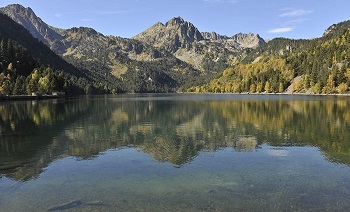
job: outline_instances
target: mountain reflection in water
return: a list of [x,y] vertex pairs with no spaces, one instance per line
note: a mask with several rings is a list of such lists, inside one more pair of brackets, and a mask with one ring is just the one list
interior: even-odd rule
[[347,98],[324,97],[276,97],[246,96],[224,95],[213,99],[208,95],[167,95],[127,95],[77,98],[77,99],[24,102],[0,102],[0,174],[17,181],[24,181],[37,177],[49,164],[58,159],[71,156],[81,159],[91,159],[108,150],[129,147],[135,148],[149,155],[160,162],[168,162],[179,168],[194,160],[200,152],[213,151],[229,147],[237,151],[254,151],[264,145],[269,145],[277,148],[267,152],[273,156],[282,156],[289,153],[284,150],[279,150],[278,147],[293,146],[311,146],[318,147],[329,161],[350,165],[350,102]]

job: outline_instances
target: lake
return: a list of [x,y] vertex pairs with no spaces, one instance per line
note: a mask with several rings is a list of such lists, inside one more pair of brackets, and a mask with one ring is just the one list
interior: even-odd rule
[[0,211],[6,211],[350,211],[350,98],[329,96],[258,95],[208,94],[132,94],[124,95],[90,96],[60,100],[0,102]]

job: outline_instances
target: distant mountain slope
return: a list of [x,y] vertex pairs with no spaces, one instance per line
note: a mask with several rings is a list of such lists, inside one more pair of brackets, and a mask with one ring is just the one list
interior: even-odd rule
[[266,44],[265,40],[258,35],[259,34],[256,35],[252,33],[245,34],[241,33],[236,34],[231,37],[229,37],[225,35],[220,35],[214,32],[209,33],[207,32],[203,32],[202,34],[205,39],[219,42],[223,42],[225,43],[227,48],[231,48],[233,50],[238,50],[246,48],[249,48],[254,49],[258,47],[262,46]]
[[174,54],[177,58],[190,64],[196,68],[206,73],[214,72],[218,72],[225,68],[226,66],[235,64],[242,56],[238,53],[246,49],[255,48],[266,44],[264,40],[259,35],[249,34],[244,34],[240,33],[231,37],[223,36],[214,32],[210,33],[205,32],[201,33],[193,24],[184,20],[180,17],[176,17],[163,24],[159,22],[143,32],[142,32],[132,38],[151,45],[157,48],[164,49]]
[[322,42],[339,37],[343,33],[350,28],[350,21],[346,21],[335,24],[326,29],[322,37],[311,39],[299,39],[277,38],[273,39],[267,43],[267,44],[254,49],[244,59],[243,63],[250,63],[254,61],[260,60],[263,58],[268,58],[272,56],[279,57],[286,57],[293,53],[304,51],[307,51],[308,48],[318,45]]
[[245,92],[256,93],[267,92],[265,93],[284,92],[291,93],[295,92],[299,93],[330,94],[337,93],[341,94],[350,92],[350,21],[346,21],[338,24],[335,24],[328,28],[322,37],[309,40],[296,40],[281,38],[274,39],[267,44],[252,51],[245,59],[244,63],[227,69],[217,78],[204,85],[192,87],[189,91],[202,92]]
[[101,91],[100,87],[95,78],[85,71],[78,69],[64,60],[53,52],[45,45],[32,36],[27,30],[7,16],[3,14],[0,14],[0,41],[6,43],[6,44],[1,43],[1,48],[10,48],[10,46],[17,46],[16,49],[8,50],[10,49],[1,49],[1,67],[5,67],[10,64],[15,71],[16,69],[16,74],[20,76],[27,76],[32,72],[34,68],[40,68],[41,66],[48,67],[54,70],[61,72],[68,86],[73,89],[67,90],[72,93],[83,93],[86,87],[89,87],[96,92],[100,92]]

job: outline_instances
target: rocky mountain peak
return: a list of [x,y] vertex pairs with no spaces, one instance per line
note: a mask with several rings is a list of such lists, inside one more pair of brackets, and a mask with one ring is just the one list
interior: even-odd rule
[[175,26],[179,26],[185,23],[184,19],[180,17],[175,17],[171,19],[165,24],[167,27]]
[[186,21],[180,17],[176,17],[169,20],[165,25],[159,22],[143,32],[142,32],[132,38],[144,42],[153,46],[163,48],[173,53],[174,52],[183,45],[197,41],[204,40],[203,36],[195,26],[191,23]]
[[151,27],[165,27],[165,26],[162,22],[158,22]]
[[265,40],[261,38],[258,34],[250,33],[245,34],[243,33],[239,33],[231,37],[234,40],[242,46],[240,47],[249,48],[255,48],[260,46],[266,44]]
[[185,43],[190,42],[199,41],[204,39],[202,35],[196,27],[191,23],[184,20],[184,19],[180,17],[176,17],[174,18],[173,18],[166,23],[165,26],[168,30],[172,30],[173,29],[177,30],[177,33],[181,41],[182,38]]
[[4,10],[11,11],[18,13],[25,13],[30,14],[34,13],[32,9],[30,7],[26,8],[23,6],[19,4],[11,4],[3,8]]
[[225,44],[226,47],[235,49],[254,48],[261,46],[265,44],[266,44],[265,40],[261,38],[258,34],[250,33],[244,34],[246,33],[240,33],[242,32],[236,34],[231,37],[229,37],[225,35],[221,35],[215,32],[210,32],[212,33],[206,32],[202,32],[202,36],[207,40],[221,43]]
[[11,4],[3,8],[5,10],[10,10],[14,11],[18,13],[25,10],[26,8],[23,6],[19,4]]
[[41,22],[42,24],[42,20],[36,16],[32,9],[30,7],[26,8],[23,6],[19,4],[12,4],[5,7],[1,8],[0,7],[0,12],[10,17],[17,22],[22,25],[29,24],[26,22]]
[[61,50],[63,43],[58,43],[55,41],[62,39],[62,36],[52,27],[48,25],[44,22],[34,13],[32,9],[28,7],[26,8],[21,5],[17,4],[12,4],[5,7],[0,8],[0,12],[8,16],[16,22],[21,25],[25,28],[36,38],[50,47],[52,43],[56,42],[55,47]]

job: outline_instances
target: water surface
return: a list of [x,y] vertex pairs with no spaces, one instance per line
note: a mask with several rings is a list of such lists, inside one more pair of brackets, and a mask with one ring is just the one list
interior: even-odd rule
[[266,95],[240,95],[146,94],[138,95],[94,96],[63,100],[15,102],[0,102],[0,211],[200,211],[350,211],[350,99],[342,97]]

